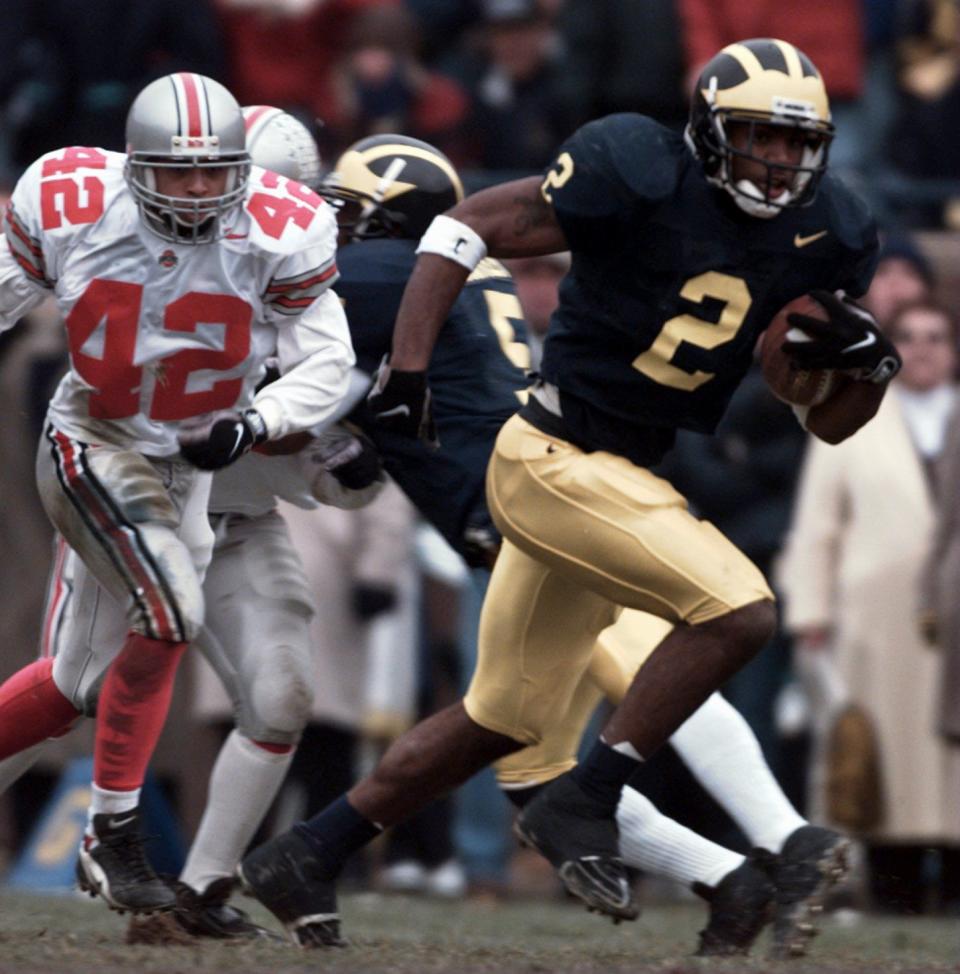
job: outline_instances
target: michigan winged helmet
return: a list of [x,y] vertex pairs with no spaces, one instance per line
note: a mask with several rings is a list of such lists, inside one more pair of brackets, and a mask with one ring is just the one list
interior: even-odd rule
[[352,239],[386,236],[419,239],[433,218],[459,202],[464,195],[460,177],[447,157],[428,143],[401,135],[384,134],[365,138],[350,146],[337,160],[332,171],[323,182],[320,192],[328,201],[341,208],[340,225],[346,236]]
[[[786,207],[810,203],[827,165],[829,145],[834,132],[826,90],[815,64],[795,46],[779,39],[750,39],[725,47],[706,64],[695,86],[686,136],[691,149],[703,165],[708,181],[725,189],[742,209],[753,216],[772,217]],[[801,160],[796,166],[781,162],[772,165],[752,152],[753,138],[757,125],[783,126],[802,130],[805,140]],[[733,177],[733,160],[739,155],[762,163],[767,169],[766,186]],[[735,149],[729,137],[729,123],[743,123],[750,126],[746,149]],[[772,188],[772,169],[794,171],[793,187],[776,193]]]

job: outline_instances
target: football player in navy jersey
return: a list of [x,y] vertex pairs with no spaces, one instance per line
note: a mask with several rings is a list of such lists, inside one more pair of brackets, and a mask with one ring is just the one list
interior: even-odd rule
[[[476,471],[485,469],[495,434],[524,399],[530,360],[522,311],[511,276],[499,261],[489,258],[479,263],[448,311],[429,366],[433,422],[446,449],[434,452],[429,445],[376,423],[365,408],[351,417],[374,442],[386,469],[412,501],[471,566],[490,565],[499,539],[487,510],[482,483]],[[416,243],[434,217],[464,198],[459,176],[445,156],[427,143],[400,135],[386,134],[361,139],[340,156],[320,191],[339,211],[340,235],[338,294],[345,305],[359,368],[373,376],[390,347],[394,323],[405,286],[416,261]]]
[[466,279],[486,257],[532,256],[570,249],[573,260],[547,337],[540,377],[527,404],[502,428],[488,472],[487,498],[503,541],[481,619],[479,664],[465,700],[424,721],[397,741],[371,775],[315,818],[257,850],[242,863],[243,878],[277,915],[288,920],[321,918],[341,861],[375,835],[492,761],[539,741],[552,715],[566,711],[600,634],[625,607],[644,610],[674,625],[642,668],[585,761],[540,790],[520,815],[517,831],[555,865],[566,887],[592,909],[629,920],[638,913],[617,845],[615,811],[626,779],[707,697],[761,648],[774,629],[774,598],[760,572],[717,529],[692,517],[682,496],[648,469],[669,450],[678,427],[711,433],[749,363],[756,340],[781,307],[803,294],[814,293],[828,321],[796,315],[791,323],[802,331],[783,346],[798,367],[842,369],[846,376],[826,402],[797,414],[807,430],[836,443],[872,417],[900,360],[869,315],[851,301],[869,285],[877,249],[874,221],[859,200],[826,171],[832,126],[823,82],[810,60],[786,42],[762,38],[728,46],[707,64],[696,88],[688,128],[682,137],[639,115],[616,115],[585,125],[563,145],[545,177],[515,181],[477,193],[430,223],[399,311],[389,363],[383,364],[367,406],[385,430],[435,440],[428,378],[439,333]]

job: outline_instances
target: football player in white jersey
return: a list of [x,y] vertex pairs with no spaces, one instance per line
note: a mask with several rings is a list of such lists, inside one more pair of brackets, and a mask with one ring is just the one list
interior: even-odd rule
[[[227,901],[235,885],[233,873],[279,789],[311,711],[315,675],[308,627],[316,606],[285,523],[276,510],[277,497],[308,510],[324,503],[352,510],[371,501],[385,482],[376,455],[338,424],[320,432],[295,454],[267,457],[255,451],[214,475],[209,508],[216,541],[203,585],[206,607],[205,623],[194,642],[221,679],[234,705],[235,726],[222,746],[210,776],[205,811],[179,879],[171,883],[176,898],[174,921],[190,935],[220,938],[261,937],[267,933]],[[62,538],[57,539],[43,628],[42,655],[53,659],[52,680],[83,715],[94,716],[102,680],[122,641],[126,623],[122,606],[108,595]],[[0,793],[10,786],[42,754],[43,742],[0,762]],[[131,925],[128,941],[170,937],[170,925],[153,925],[151,916]],[[125,891],[107,889],[102,893],[115,908],[123,908]]]
[[[0,329],[8,328],[52,291],[69,332],[70,368],[53,397],[36,462],[39,492],[52,522],[100,585],[124,607],[126,635],[99,693],[90,820],[77,864],[80,883],[103,894],[115,907],[144,912],[172,907],[175,894],[153,874],[140,845],[138,802],[145,769],[164,721],[178,660],[204,621],[202,580],[214,541],[207,514],[211,471],[226,466],[260,443],[312,428],[335,412],[347,389],[354,358],[342,309],[329,287],[336,278],[336,225],[329,208],[307,187],[250,165],[240,107],[225,87],[200,75],[182,73],[155,80],[136,97],[127,119],[127,155],[76,146],[46,154],[19,180],[4,218],[7,246],[0,249]],[[80,711],[52,678],[52,659],[40,659],[0,685],[0,758],[68,729]],[[268,356],[277,351],[282,377],[254,395]]]
[[[214,475],[208,508],[216,540],[203,584],[206,607],[204,626],[194,642],[221,678],[235,706],[236,726],[223,745],[211,775],[206,809],[179,880],[172,885],[177,897],[174,918],[189,933],[220,938],[262,936],[264,931],[226,901],[234,884],[231,875],[280,787],[309,714],[313,692],[313,669],[308,624],[315,610],[303,569],[276,508],[277,497],[307,509],[322,503],[350,509],[369,503],[382,487],[383,477],[373,449],[332,421],[362,398],[372,380],[353,369],[348,393],[314,435],[300,435],[251,453]],[[58,538],[48,591],[40,655],[53,658],[52,680],[82,714],[94,715],[103,674],[121,647],[125,625],[122,607],[109,597],[62,538]],[[266,105],[243,109],[251,160],[303,185],[315,184],[320,174],[319,154],[310,132],[292,116]],[[42,743],[0,762],[0,792],[6,789],[39,757]],[[157,936],[157,929],[133,925],[129,936]],[[291,453],[293,440],[307,444]],[[284,455],[264,456],[281,448]]]

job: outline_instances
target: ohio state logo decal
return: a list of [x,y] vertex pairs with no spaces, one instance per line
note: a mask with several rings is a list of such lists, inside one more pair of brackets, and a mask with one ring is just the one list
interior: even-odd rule
[[170,269],[176,266],[178,262],[178,257],[172,249],[167,249],[161,253],[158,259],[158,263],[165,269]]

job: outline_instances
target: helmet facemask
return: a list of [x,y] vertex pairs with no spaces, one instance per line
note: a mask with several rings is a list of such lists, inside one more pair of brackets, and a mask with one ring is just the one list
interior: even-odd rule
[[[734,199],[738,206],[750,215],[765,219],[775,216],[785,208],[808,205],[813,199],[819,181],[826,172],[830,141],[833,135],[833,126],[774,115],[756,115],[731,111],[718,111],[711,114],[716,150],[721,162],[715,175],[708,175],[708,181],[725,189]],[[802,133],[804,143],[799,162],[771,161],[753,152],[758,129],[762,126],[772,126]],[[735,177],[736,159],[743,159],[763,167],[766,176],[759,181]],[[746,146],[740,150],[730,139],[730,124],[740,124],[746,127]],[[782,186],[784,173],[792,176],[791,186]]]
[[[223,218],[243,200],[250,171],[249,159],[223,159],[215,157],[198,158],[188,162],[179,160],[159,159],[155,157],[138,158],[139,153],[131,153],[126,164],[127,180],[145,222],[152,231],[164,239],[185,244],[198,244],[216,241],[224,235]],[[226,170],[226,181],[223,193],[207,197],[175,196],[160,192],[157,187],[157,170],[189,169]]]

